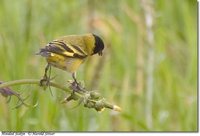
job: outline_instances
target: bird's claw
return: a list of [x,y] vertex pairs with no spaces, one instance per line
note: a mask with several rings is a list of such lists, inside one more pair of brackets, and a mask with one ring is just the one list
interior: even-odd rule
[[81,83],[76,81],[77,80],[72,81],[72,80],[67,81],[70,83],[70,87],[73,91],[74,92],[80,92],[85,91],[85,90]]
[[44,76],[40,81],[40,86],[44,87],[45,90],[47,86],[49,86],[50,79],[46,76]]

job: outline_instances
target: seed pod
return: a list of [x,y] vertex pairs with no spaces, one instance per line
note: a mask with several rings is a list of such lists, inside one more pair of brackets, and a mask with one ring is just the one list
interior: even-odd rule
[[100,100],[96,102],[95,107],[96,110],[101,112],[102,111],[106,108],[104,108],[104,104],[103,100]]
[[100,94],[98,92],[94,91],[93,90],[90,94],[91,99],[99,100],[98,99],[100,98]]

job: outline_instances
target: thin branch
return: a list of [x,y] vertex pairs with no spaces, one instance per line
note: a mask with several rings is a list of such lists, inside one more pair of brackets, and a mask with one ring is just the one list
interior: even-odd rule
[[[105,108],[108,108],[117,111],[121,111],[121,109],[119,106],[111,104],[104,99],[106,98],[101,97],[99,93],[92,91],[78,91],[78,92],[73,90],[72,88],[74,88],[73,83],[72,84],[71,82],[69,87],[66,87],[62,85],[50,81],[49,80],[48,85],[59,89],[67,93],[71,93],[70,98],[69,96],[66,100],[66,102],[73,100],[78,101],[76,100],[83,102],[84,106],[85,107],[89,108],[93,108],[97,110],[97,111],[101,111]],[[0,89],[2,88],[19,85],[30,84],[35,84],[39,86],[40,86],[40,80],[34,79],[23,79],[21,80],[17,80],[13,81],[5,82],[1,84],[0,85]],[[81,85],[76,88],[83,88]]]

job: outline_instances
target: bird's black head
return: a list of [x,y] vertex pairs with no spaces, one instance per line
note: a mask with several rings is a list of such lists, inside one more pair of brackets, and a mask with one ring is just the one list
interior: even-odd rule
[[101,38],[96,35],[93,34],[93,35],[95,39],[95,46],[93,50],[93,54],[94,54],[98,53],[101,57],[102,55],[102,51],[104,48],[104,44]]

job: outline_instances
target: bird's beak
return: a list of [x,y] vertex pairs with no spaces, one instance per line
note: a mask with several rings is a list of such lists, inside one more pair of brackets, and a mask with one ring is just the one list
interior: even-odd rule
[[98,55],[101,56],[103,56],[101,55],[103,54],[101,50],[99,53],[98,51]]

